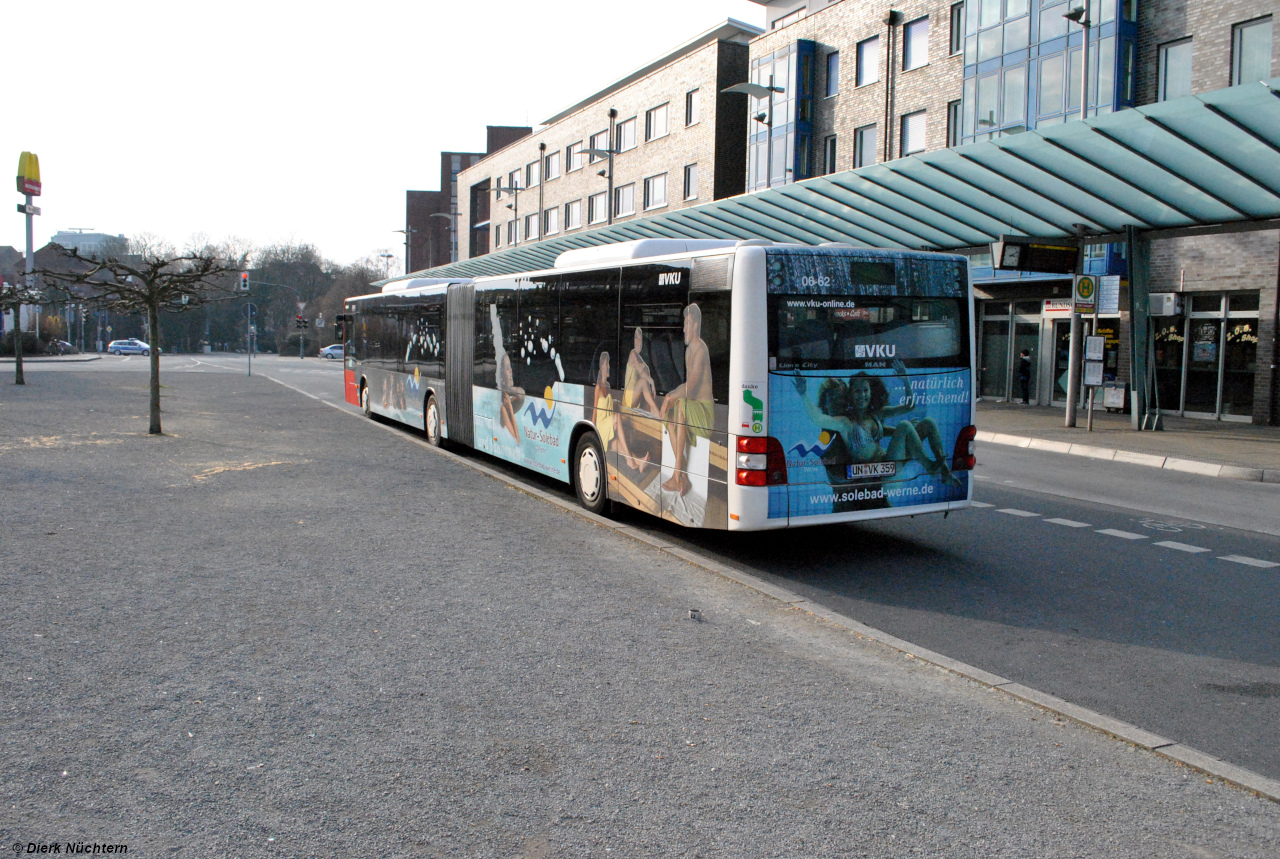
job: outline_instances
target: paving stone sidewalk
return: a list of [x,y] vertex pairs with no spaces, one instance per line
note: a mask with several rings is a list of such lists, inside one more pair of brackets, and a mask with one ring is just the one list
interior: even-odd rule
[[74,840],[129,844],[131,856],[629,856],[1266,857],[1280,844],[1280,806],[912,659],[579,518],[263,378],[171,373],[165,380],[165,437],[146,436],[146,373],[61,373],[3,393],[0,409],[0,844]]
[[1063,409],[981,401],[978,405],[977,425],[980,431],[1079,445],[1085,445],[1149,455],[1273,472],[1280,483],[1280,428],[1233,422],[1199,420],[1164,416],[1165,429],[1157,432],[1140,432],[1132,430],[1129,415],[1095,412],[1093,432],[1086,431],[1086,413],[1082,408],[1078,413],[1077,428],[1065,428]]

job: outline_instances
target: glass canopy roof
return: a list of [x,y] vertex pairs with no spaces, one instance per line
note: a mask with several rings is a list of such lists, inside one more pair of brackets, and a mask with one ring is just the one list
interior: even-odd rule
[[1280,220],[1280,78],[1276,78],[950,149],[941,150],[519,246],[421,272],[417,276],[476,277],[550,268],[566,250],[644,238],[763,239],[810,244],[842,242],[869,247],[950,250],[986,245],[1005,233],[1057,238],[1076,235],[1078,224],[1094,235],[1117,234],[1130,224],[1144,231]]

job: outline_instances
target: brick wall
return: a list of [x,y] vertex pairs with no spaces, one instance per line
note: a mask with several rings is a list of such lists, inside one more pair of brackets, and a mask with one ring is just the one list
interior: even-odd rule
[[[868,125],[877,125],[877,160],[882,162],[885,148],[886,87],[890,79],[889,58],[890,29],[883,23],[889,7],[843,0],[751,41],[751,57],[761,57],[802,38],[818,43],[816,59],[812,165],[821,173],[824,140],[831,134],[837,134],[837,170],[853,169],[855,129]],[[892,7],[903,14],[903,24],[925,17],[930,19],[928,64],[909,71],[902,71],[902,25],[893,28],[893,95],[889,126],[892,132],[891,158],[899,157],[901,116],[921,110],[926,110],[926,150],[945,148],[947,137],[947,104],[962,97],[963,54],[949,54],[950,3],[933,0],[907,0]],[[875,35],[880,37],[879,81],[856,88],[856,44]],[[825,98],[827,56],[832,51],[839,51],[839,94]]]
[[[1192,92],[1211,91],[1229,86],[1231,82],[1233,26],[1277,11],[1276,0],[1204,0],[1198,3],[1187,0],[1148,0],[1139,3],[1139,35],[1137,53],[1137,92],[1139,105],[1154,102],[1158,92],[1159,46],[1188,37],[1192,37]],[[1280,40],[1272,37],[1272,75],[1280,74]]]
[[[746,45],[716,41],[698,48],[643,78],[606,95],[482,160],[459,175],[460,229],[469,230],[478,220],[472,212],[471,189],[487,180],[506,182],[509,173],[539,159],[539,144],[546,144],[546,152],[560,151],[562,175],[520,192],[518,202],[521,223],[526,215],[556,207],[560,208],[561,235],[565,235],[563,205],[574,200],[582,200],[584,229],[594,225],[587,224],[587,197],[607,190],[607,179],[597,174],[608,165],[603,160],[569,172],[566,148],[577,141],[587,147],[591,135],[609,128],[608,109],[616,108],[619,123],[635,117],[637,147],[614,157],[614,187],[635,183],[635,215],[615,217],[616,223],[742,192],[745,180],[745,118],[731,118],[740,130],[741,145],[717,137],[721,109],[731,108],[734,100],[717,98],[720,89],[746,79]],[[668,204],[645,212],[643,205],[643,179],[666,173]],[[646,110],[668,104],[668,135],[648,142],[644,140]],[[510,194],[492,203],[489,249],[493,249],[494,228],[502,230],[502,246],[506,248],[506,223],[513,218]],[[698,164],[698,199],[683,200],[683,170],[689,164]],[[685,93],[698,89],[701,114],[697,123],[685,126]],[[471,251],[470,242],[460,248],[460,258]],[[745,114],[745,97],[740,97],[741,112]],[[475,245],[482,248],[484,243],[478,236]]]

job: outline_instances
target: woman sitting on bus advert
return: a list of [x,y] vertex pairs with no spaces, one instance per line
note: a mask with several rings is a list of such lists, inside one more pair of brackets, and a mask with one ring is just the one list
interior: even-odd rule
[[634,333],[634,349],[629,353],[626,366],[623,396],[623,407],[639,410],[641,402],[650,414],[656,415],[660,412],[656,400],[656,390],[650,369],[642,354],[644,343],[643,328],[637,327]]
[[490,317],[492,325],[496,367],[496,386],[501,393],[500,424],[518,443],[519,434],[515,416],[518,409],[522,406],[525,394],[522,388],[515,386],[512,362],[503,345],[503,336],[497,304],[490,304]]
[[[940,474],[945,483],[955,486],[961,485],[951,472],[936,422],[930,417],[901,421],[891,427],[884,420],[913,411],[916,401],[905,367],[900,360],[894,360],[894,368],[906,392],[904,403],[889,407],[889,394],[882,378],[862,372],[850,376],[847,385],[834,378],[826,378],[819,389],[819,404],[814,404],[806,395],[807,379],[800,375],[793,376],[793,382],[811,420],[821,428],[839,433],[845,440],[853,464],[880,461],[919,462],[928,474]],[[928,442],[934,457],[928,455],[921,440],[922,434]],[[881,445],[886,431],[891,434],[886,447]]]
[[621,453],[627,466],[634,471],[638,471],[641,465],[648,462],[650,457],[648,453],[638,458],[633,455],[628,445],[622,420],[615,410],[615,405],[609,386],[611,372],[609,352],[601,352],[599,359],[599,366],[594,390],[595,422],[604,450],[609,451],[611,443],[616,437],[618,453]]

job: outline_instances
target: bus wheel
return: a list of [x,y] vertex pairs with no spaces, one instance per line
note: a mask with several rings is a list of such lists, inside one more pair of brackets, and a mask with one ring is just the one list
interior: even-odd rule
[[361,386],[360,393],[360,402],[364,415],[371,418],[372,414],[369,398],[369,390],[367,384]]
[[603,514],[608,504],[607,489],[607,467],[598,437],[594,433],[588,432],[581,437],[576,445],[575,458],[574,484],[580,504],[591,513]]
[[427,441],[433,446],[439,447],[441,443],[440,421],[437,401],[434,395],[428,395],[424,413],[424,422]]

